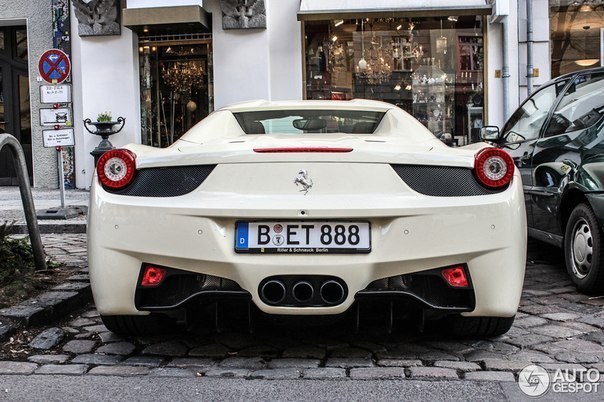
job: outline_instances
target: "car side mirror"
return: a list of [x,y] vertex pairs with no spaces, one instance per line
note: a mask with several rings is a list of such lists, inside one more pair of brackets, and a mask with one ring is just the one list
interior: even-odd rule
[[480,137],[483,141],[498,142],[502,139],[500,139],[500,135],[499,128],[496,126],[485,126],[481,128]]

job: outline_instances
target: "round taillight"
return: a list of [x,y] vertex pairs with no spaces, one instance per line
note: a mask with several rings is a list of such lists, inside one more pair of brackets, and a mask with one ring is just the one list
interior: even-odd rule
[[125,149],[116,149],[105,152],[99,159],[97,166],[97,174],[103,186],[113,189],[119,189],[125,187],[131,182],[135,175],[136,170],[135,155],[133,152]]
[[510,155],[506,152],[497,148],[484,148],[475,155],[475,164],[474,168],[477,179],[483,185],[489,188],[496,189],[506,186],[512,179],[514,172],[515,165]]

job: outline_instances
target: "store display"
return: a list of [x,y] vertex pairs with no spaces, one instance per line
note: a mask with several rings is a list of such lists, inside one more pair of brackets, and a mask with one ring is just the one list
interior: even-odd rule
[[482,114],[484,103],[483,85],[484,79],[484,59],[483,16],[461,16],[453,21],[445,17],[403,18],[372,18],[326,21],[306,21],[304,27],[306,42],[305,98],[310,99],[326,99],[343,100],[357,98],[374,99],[392,103],[412,114],[437,136],[447,133],[453,136],[455,145],[466,144],[474,139],[470,134],[476,119],[468,121],[468,106],[479,108]]
[[452,120],[453,116],[449,102],[453,95],[453,88],[451,85],[451,81],[446,73],[441,69],[434,65],[434,59],[425,59],[423,64],[411,75],[412,81],[413,103],[413,112],[414,116],[436,135],[447,133],[452,133],[453,129]]

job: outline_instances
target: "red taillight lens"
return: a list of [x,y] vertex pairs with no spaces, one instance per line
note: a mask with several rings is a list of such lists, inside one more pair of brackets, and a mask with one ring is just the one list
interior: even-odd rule
[[469,283],[463,266],[456,266],[449,268],[443,269],[441,272],[444,278],[450,286],[457,287],[468,287]]
[[151,287],[159,285],[163,280],[165,276],[167,271],[162,268],[151,266],[145,266],[143,274],[141,281],[141,286],[147,287]]
[[481,184],[489,188],[496,189],[506,186],[512,179],[514,172],[514,162],[508,153],[498,148],[484,148],[477,153],[475,157],[475,164],[474,168],[476,177]]
[[97,173],[102,185],[112,189],[119,189],[128,185],[134,178],[136,171],[135,154],[128,150],[124,149],[117,149],[105,152],[99,159],[97,166]]

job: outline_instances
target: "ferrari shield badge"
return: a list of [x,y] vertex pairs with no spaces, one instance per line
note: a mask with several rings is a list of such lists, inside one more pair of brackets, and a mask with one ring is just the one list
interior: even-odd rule
[[307,171],[303,169],[301,170],[300,170],[298,174],[294,180],[294,182],[297,186],[301,185],[303,188],[298,191],[303,192],[305,196],[306,195],[313,185],[313,181],[312,180],[309,176]]

